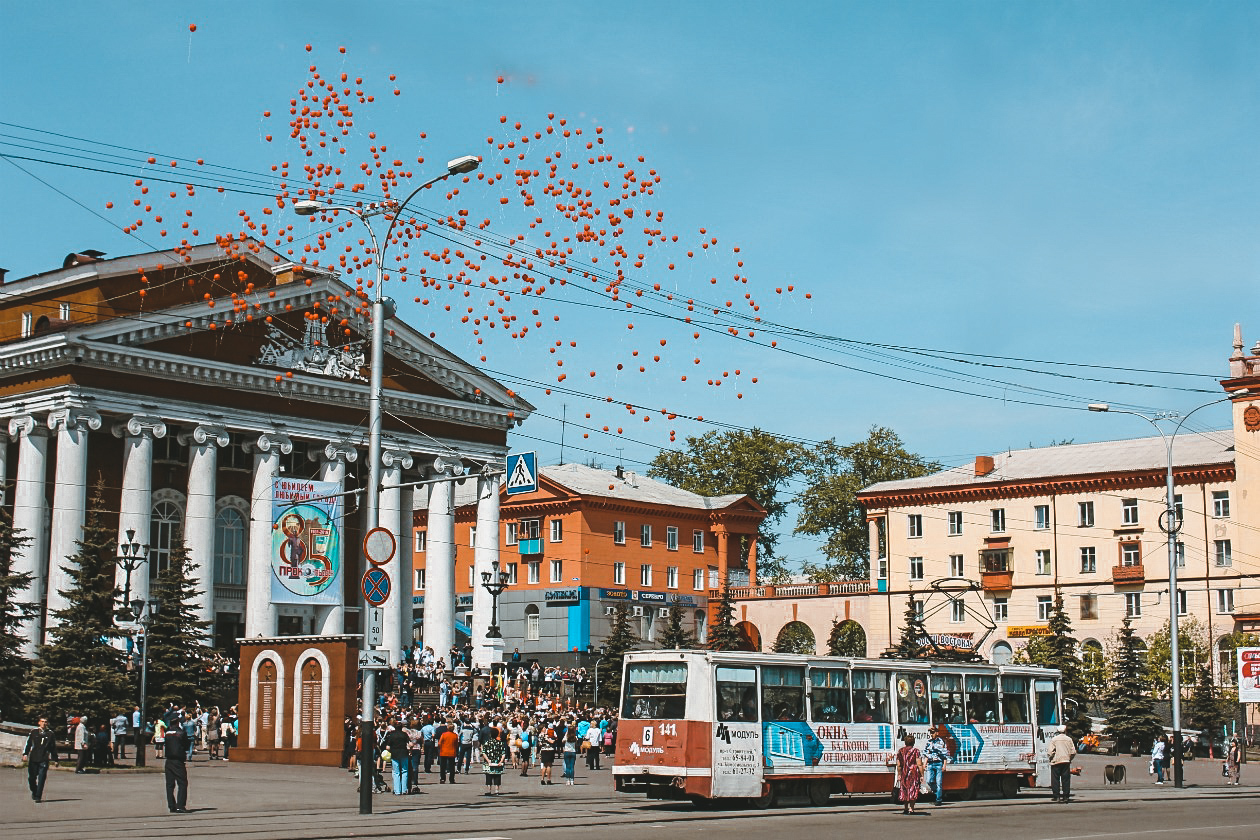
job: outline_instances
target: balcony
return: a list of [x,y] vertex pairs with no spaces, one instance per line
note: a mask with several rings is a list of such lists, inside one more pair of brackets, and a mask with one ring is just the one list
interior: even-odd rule
[[994,592],[1003,591],[1010,591],[1012,587],[1013,572],[1010,570],[997,570],[991,571],[981,570],[981,584],[984,591],[990,591]]
[[1140,564],[1134,565],[1123,565],[1113,567],[1112,573],[1113,583],[1118,585],[1123,584],[1139,584],[1145,582],[1144,566]]

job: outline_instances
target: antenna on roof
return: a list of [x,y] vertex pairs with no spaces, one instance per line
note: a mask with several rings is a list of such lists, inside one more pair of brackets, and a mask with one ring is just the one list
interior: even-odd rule
[[560,451],[559,462],[562,466],[565,463],[564,458],[564,439],[567,416],[567,404],[562,404],[562,415],[560,441]]

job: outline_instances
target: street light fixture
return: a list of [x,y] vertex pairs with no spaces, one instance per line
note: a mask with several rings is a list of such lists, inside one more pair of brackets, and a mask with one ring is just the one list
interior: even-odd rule
[[594,689],[593,696],[595,708],[599,708],[599,667],[603,659],[607,657],[608,651],[607,645],[601,645],[599,649],[600,656],[597,658],[594,669]]
[[492,597],[492,611],[491,622],[486,634],[487,639],[502,639],[497,617],[497,607],[499,597],[508,586],[509,576],[507,572],[501,571],[499,562],[497,558],[492,561],[492,571],[481,572],[482,584]]
[[[156,597],[146,600],[137,598],[128,602],[131,611],[142,631],[141,638],[141,647],[142,667],[140,693],[140,717],[141,723],[136,751],[136,767],[146,767],[146,752],[147,746],[144,742],[144,731],[147,725],[147,650],[149,630],[153,617],[159,613],[162,605],[161,599]],[[129,538],[132,532],[128,532]]]
[[150,546],[136,542],[134,529],[129,529],[125,532],[127,539],[119,544],[118,555],[115,560],[116,564],[125,571],[125,586],[123,598],[124,605],[129,605],[131,601],[131,574],[147,561]]
[[[1177,435],[1187,420],[1199,410],[1251,394],[1248,390],[1234,391],[1228,396],[1199,406],[1184,415],[1169,411],[1158,412],[1151,416],[1135,411],[1123,409],[1112,409],[1108,403],[1092,403],[1087,406],[1089,411],[1132,415],[1147,420],[1159,433],[1166,448],[1166,510],[1161,517],[1160,526],[1166,535],[1169,574],[1170,604],[1170,624],[1171,706],[1173,733],[1172,755],[1174,786],[1183,788],[1181,713],[1181,688],[1176,548],[1176,536],[1182,524],[1177,518],[1173,465],[1173,447]],[[1171,435],[1165,433],[1158,420],[1179,420]]]
[[[364,505],[364,533],[378,527],[381,486],[382,411],[385,299],[383,289],[385,280],[384,255],[371,224],[366,220],[375,215],[388,214],[392,216],[384,238],[385,248],[390,244],[392,231],[406,206],[419,192],[449,177],[474,171],[481,164],[478,156],[466,155],[448,161],[445,173],[430,179],[414,189],[402,202],[388,201],[376,205],[356,206],[325,203],[315,199],[304,199],[293,202],[293,211],[299,216],[310,216],[323,211],[345,211],[355,215],[367,230],[372,243],[376,275],[373,293],[370,328],[369,437],[368,468],[369,472]],[[370,768],[374,766],[372,728],[374,713],[375,671],[363,671],[360,718],[361,745],[359,767]],[[372,814],[372,786],[366,777],[360,785],[360,814]],[[371,650],[364,635],[364,650]]]

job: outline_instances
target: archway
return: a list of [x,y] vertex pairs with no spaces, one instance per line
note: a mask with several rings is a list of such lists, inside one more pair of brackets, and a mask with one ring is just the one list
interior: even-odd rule
[[791,653],[812,655],[816,653],[816,640],[812,629],[802,621],[792,621],[787,624],[779,631],[774,644],[774,651],[780,653]]
[[761,650],[761,634],[755,625],[747,621],[741,621],[734,625],[740,636],[740,650],[757,652]]
[[867,640],[864,628],[851,618],[837,623],[834,623],[828,640],[828,654],[833,656],[862,657],[867,656]]
[[997,641],[991,646],[990,660],[992,664],[999,665],[1005,665],[1010,663],[1012,658],[1013,653],[1011,645],[1005,641]]

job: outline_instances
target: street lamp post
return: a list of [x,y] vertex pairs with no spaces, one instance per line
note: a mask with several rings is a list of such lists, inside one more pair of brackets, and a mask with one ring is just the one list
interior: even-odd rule
[[497,607],[499,597],[508,586],[509,576],[507,572],[501,571],[499,562],[497,558],[492,561],[492,571],[481,572],[482,585],[490,594],[492,598],[492,609],[491,622],[486,634],[487,639],[501,639],[502,637],[497,618]]
[[599,706],[599,670],[600,664],[607,655],[608,650],[606,645],[601,645],[599,649],[600,656],[596,660],[594,671],[594,704],[597,709]]
[[138,543],[135,539],[135,529],[128,529],[126,533],[127,541],[119,543],[119,549],[115,563],[125,571],[125,584],[123,602],[125,606],[129,606],[131,602],[131,574],[146,562],[150,546]]
[[[479,157],[468,155],[448,161],[446,172],[421,184],[401,203],[390,201],[364,207],[324,203],[315,199],[298,200],[293,204],[294,213],[303,216],[310,216],[322,211],[346,211],[357,217],[367,230],[372,243],[376,275],[373,293],[370,325],[369,422],[368,484],[365,495],[364,526],[366,532],[378,527],[381,486],[382,416],[381,404],[383,385],[384,328],[386,301],[383,292],[385,279],[384,254],[368,219],[374,215],[387,214],[393,215],[384,238],[385,248],[390,244],[392,231],[406,206],[419,192],[451,176],[471,172],[479,167]],[[374,713],[375,671],[363,670],[360,723],[361,748],[359,754],[360,780],[360,814],[372,814],[372,796],[371,769],[374,765],[372,727]],[[364,650],[372,650],[364,634]]]
[[[1153,417],[1136,411],[1112,408],[1106,403],[1088,404],[1089,411],[1134,415],[1146,420],[1159,432],[1166,450],[1166,509],[1161,519],[1161,528],[1166,534],[1169,576],[1170,606],[1170,623],[1171,707],[1173,732],[1172,759],[1174,786],[1183,788],[1181,712],[1181,687],[1179,639],[1179,603],[1177,585],[1176,536],[1182,526],[1176,512],[1173,464],[1173,447],[1177,435],[1189,417],[1203,408],[1229,401],[1235,397],[1248,394],[1246,390],[1224,398],[1200,405],[1184,415],[1173,412],[1158,412]],[[1171,435],[1165,433],[1157,421],[1178,419]]]
[[147,646],[152,618],[160,612],[161,602],[160,598],[150,598],[149,600],[137,599],[130,601],[129,605],[138,625],[142,628],[141,645],[142,668],[140,692],[140,715],[141,723],[137,746],[136,767],[146,767],[146,752],[147,746],[144,742],[144,730],[147,724]]

